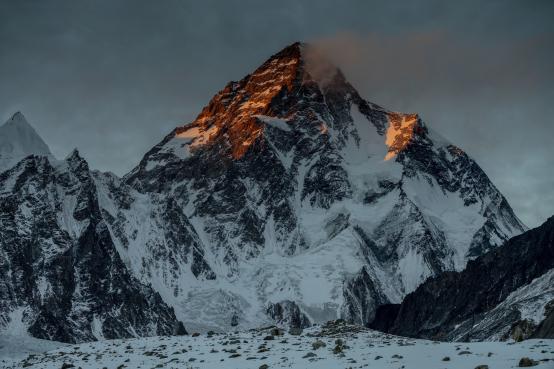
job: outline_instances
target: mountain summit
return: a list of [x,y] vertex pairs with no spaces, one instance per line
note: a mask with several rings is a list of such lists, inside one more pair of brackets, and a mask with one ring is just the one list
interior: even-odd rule
[[31,155],[36,155],[53,157],[47,145],[28,122],[21,112],[16,112],[7,122],[0,127],[0,172],[9,168],[25,157]]
[[232,326],[249,327],[271,322],[298,326],[340,317],[356,323],[368,324],[380,304],[398,302],[427,278],[446,270],[462,270],[467,262],[525,230],[504,197],[470,156],[428,127],[418,115],[393,112],[363,99],[338,69],[307,44],[295,43],[269,58],[251,74],[219,91],[192,123],[176,128],[144,156],[139,165],[121,180],[107,175],[96,175],[102,206],[117,248],[136,277],[153,286],[176,311],[177,316],[192,327],[226,329]]

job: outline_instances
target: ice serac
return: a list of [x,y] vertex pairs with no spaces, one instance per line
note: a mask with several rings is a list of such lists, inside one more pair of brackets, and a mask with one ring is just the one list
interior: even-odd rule
[[47,145],[28,122],[21,112],[17,112],[5,123],[0,128],[0,172],[9,169],[26,156],[33,155],[38,155],[52,158],[52,155]]
[[63,161],[50,161],[47,156],[30,155],[0,175],[0,334],[9,329],[14,336],[29,334],[33,337],[72,343],[104,339],[185,333],[183,325],[177,320],[173,311],[152,288],[140,283],[126,268],[113,244],[111,235],[98,205],[98,193],[86,161],[75,150]]
[[[287,310],[316,322],[342,317],[365,325],[373,319],[376,306],[390,302],[397,303],[427,278],[446,270],[462,270],[466,262],[525,230],[507,202],[472,158],[428,127],[418,115],[393,112],[363,99],[340,71],[309,45],[294,43],[271,57],[251,74],[219,91],[193,122],[176,128],[144,156],[139,165],[121,180],[99,172],[95,177],[102,209],[119,253],[138,279],[153,286],[176,310],[177,316],[191,326],[222,329],[257,326],[269,320],[294,321],[282,316]],[[274,306],[296,306],[289,309]]]

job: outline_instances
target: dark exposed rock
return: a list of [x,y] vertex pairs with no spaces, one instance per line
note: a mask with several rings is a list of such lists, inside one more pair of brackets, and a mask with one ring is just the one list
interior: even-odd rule
[[538,365],[539,363],[536,361],[527,357],[522,357],[524,358],[521,358],[518,364],[519,367],[530,367]]
[[383,304],[377,307],[373,321],[368,325],[370,328],[384,332],[388,332],[392,327],[400,309],[401,304]]
[[315,350],[320,349],[318,348],[326,347],[326,344],[322,341],[318,339],[312,343],[312,348]]
[[301,328],[297,328],[293,327],[289,329],[289,334],[297,336],[302,335],[303,331],[303,329]]
[[305,328],[310,327],[311,323],[308,317],[304,314],[296,303],[292,301],[285,300],[278,303],[270,303],[266,311],[267,315],[271,317],[275,322],[281,325],[286,326],[293,328]]
[[505,339],[509,338],[515,340],[513,341],[519,342],[524,340],[530,337],[537,328],[535,324],[531,321],[527,320],[521,320],[512,324],[511,328],[508,335],[503,337]]

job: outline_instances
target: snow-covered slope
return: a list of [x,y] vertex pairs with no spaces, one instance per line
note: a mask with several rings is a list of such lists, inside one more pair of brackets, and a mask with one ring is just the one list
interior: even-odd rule
[[33,155],[38,155],[53,158],[53,157],[47,145],[27,121],[23,114],[17,112],[4,124],[0,128],[0,172],[9,169],[26,156]]
[[11,312],[10,317],[10,322],[0,330],[0,367],[5,367],[8,361],[17,361],[23,359],[31,354],[37,354],[57,349],[68,345],[57,341],[38,339],[31,336],[26,330],[26,326],[23,322],[23,317],[24,309],[18,309]]
[[[155,288],[190,328],[227,330],[234,326],[250,328],[276,319],[293,323],[320,322],[339,317],[364,325],[372,320],[377,305],[399,301],[430,276],[446,270],[461,270],[466,262],[525,230],[504,198],[479,167],[466,153],[434,132],[417,115],[392,112],[362,99],[339,71],[307,45],[295,43],[278,53],[241,81],[230,83],[217,94],[192,123],[177,128],[146,154],[137,167],[122,180],[108,174],[94,173],[101,208],[121,257],[136,277]],[[292,311],[295,317],[282,317]]]
[[552,368],[554,357],[554,340],[530,340],[522,342],[442,343],[423,340],[408,339],[350,326],[338,325],[334,323],[323,327],[317,326],[307,329],[302,335],[292,335],[286,332],[273,336],[270,329],[191,337],[156,337],[141,339],[106,341],[65,347],[42,354],[36,354],[20,361],[4,361],[5,368],[55,369],[72,367],[85,369],[108,368],[166,368],[170,369],[191,368],[242,368],[246,369],[305,368],[329,369],[342,368],[365,368],[396,369],[401,368],[458,369],[477,368],[500,369],[517,367],[524,356],[535,362],[538,369]]

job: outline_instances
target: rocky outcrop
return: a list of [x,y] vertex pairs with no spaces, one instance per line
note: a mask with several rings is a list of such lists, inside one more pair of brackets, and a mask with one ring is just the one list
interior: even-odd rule
[[374,320],[376,311],[379,306],[388,303],[387,298],[375,286],[365,267],[356,276],[347,280],[343,288],[344,302],[341,313],[341,318],[352,323],[366,326]]
[[292,328],[306,328],[312,325],[309,319],[306,315],[299,307],[294,301],[285,301],[287,300],[276,303],[270,303],[266,310],[267,315],[278,324],[284,326]]

